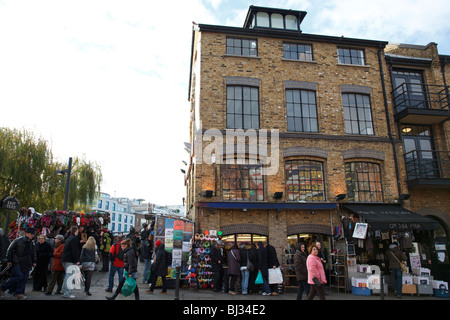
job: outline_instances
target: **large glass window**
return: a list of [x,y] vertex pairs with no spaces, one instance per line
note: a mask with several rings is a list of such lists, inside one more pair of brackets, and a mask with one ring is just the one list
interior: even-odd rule
[[234,129],[259,129],[259,97],[258,88],[245,86],[227,86],[227,128]]
[[248,56],[257,56],[257,40],[253,39],[245,39],[228,37],[226,41],[226,53],[231,55]]
[[371,110],[370,100],[370,96],[361,94],[345,93],[342,94],[343,102],[344,113],[345,129],[346,133],[351,134],[370,135],[374,134]]
[[287,89],[286,92],[287,116],[287,121],[288,131],[305,132],[318,132],[318,127],[315,92],[307,90]]
[[286,161],[285,165],[286,183],[286,192],[288,201],[324,201],[325,199],[324,181],[323,174],[323,166],[321,162],[306,160],[292,160],[290,161]]
[[361,162],[351,162],[345,164],[346,181],[347,189],[347,200],[353,202],[383,202],[382,182],[381,177],[380,165],[375,163]]
[[304,61],[313,61],[312,50],[312,46],[307,44],[283,43],[283,57],[286,59],[290,59]]
[[365,65],[365,62],[364,51],[360,49],[354,49],[338,48],[338,62],[342,64],[364,65]]
[[248,165],[226,164],[222,166],[221,172],[223,199],[226,200],[237,200],[260,201],[264,201],[264,187],[262,171],[262,165]]

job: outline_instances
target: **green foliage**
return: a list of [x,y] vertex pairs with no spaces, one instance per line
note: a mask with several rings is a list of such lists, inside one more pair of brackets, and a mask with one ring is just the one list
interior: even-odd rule
[[[49,150],[47,142],[41,139],[36,139],[32,133],[4,128],[0,128],[0,198],[11,195],[16,197],[23,207],[34,207],[39,213],[51,209],[63,210],[66,176],[57,176],[55,172],[67,168],[68,163],[61,163],[54,161],[52,152]],[[90,211],[89,206],[93,201],[100,188],[102,178],[100,166],[76,157],[73,160],[70,187],[68,210],[79,211],[83,210]]]

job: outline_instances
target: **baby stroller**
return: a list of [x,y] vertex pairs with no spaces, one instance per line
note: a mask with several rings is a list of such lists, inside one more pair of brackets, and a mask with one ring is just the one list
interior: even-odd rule
[[6,259],[5,259],[1,261],[0,272],[0,283],[2,283],[6,282],[9,278],[11,266],[8,265]]

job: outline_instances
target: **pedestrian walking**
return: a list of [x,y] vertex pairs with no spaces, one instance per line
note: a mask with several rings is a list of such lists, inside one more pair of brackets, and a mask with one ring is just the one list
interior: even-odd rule
[[111,262],[109,274],[109,278],[108,287],[104,290],[111,293],[114,285],[114,278],[116,272],[118,275],[118,283],[120,283],[123,277],[124,269],[124,255],[123,251],[121,247],[121,243],[124,237],[123,235],[118,235],[118,241],[111,246],[109,259]]
[[310,292],[307,297],[307,300],[313,300],[316,294],[318,294],[320,300],[325,300],[325,293],[324,286],[327,282],[324,269],[323,264],[321,260],[318,256],[319,250],[317,245],[312,245],[309,250],[309,254],[307,260],[308,282],[311,286]]
[[33,273],[33,291],[46,291],[48,283],[47,278],[47,273],[50,260],[53,253],[53,249],[49,243],[48,243],[45,235],[42,234],[38,236],[38,241],[36,245],[35,244],[37,261]]
[[228,266],[228,273],[230,281],[230,287],[229,294],[233,295],[237,294],[236,290],[236,286],[237,278],[239,277],[240,273],[240,261],[241,261],[239,249],[235,243],[228,252],[227,256]]
[[[136,281],[137,277],[137,259],[135,251],[132,247],[132,243],[131,239],[127,238],[120,243],[122,249],[124,253],[124,268],[126,271],[128,277],[133,277]],[[127,277],[122,277],[116,290],[112,297],[106,297],[107,300],[114,300],[118,295],[121,291]],[[135,296],[135,300],[139,300],[139,294],[138,285],[136,284],[134,291]]]
[[25,299],[25,289],[26,283],[29,277],[29,273],[32,268],[36,266],[36,254],[34,245],[32,240],[35,238],[35,228],[27,228],[24,236],[15,239],[10,245],[7,250],[6,257],[8,266],[11,266],[10,279],[0,287],[0,296],[3,296],[5,291],[9,290],[17,299]]
[[78,236],[79,230],[77,226],[72,226],[70,230],[70,234],[66,239],[64,248],[62,256],[62,263],[64,267],[65,273],[63,284],[63,297],[68,298],[76,298],[72,293],[72,289],[69,288],[68,282],[72,274],[68,272],[69,268],[74,265],[78,266],[80,263],[79,239]]
[[155,250],[155,257],[151,272],[151,278],[150,283],[151,281],[150,289],[145,292],[152,294],[156,285],[157,279],[160,276],[162,279],[162,283],[163,287],[161,293],[162,294],[167,294],[167,287],[166,278],[168,271],[168,267],[169,263],[168,254],[163,243],[158,240],[155,244],[156,249]]
[[302,300],[303,291],[308,297],[310,290],[310,286],[308,283],[308,277],[307,262],[306,264],[307,259],[306,246],[303,242],[297,246],[296,251],[293,258],[294,262],[295,272],[298,283],[299,288],[297,294],[297,300]]
[[49,285],[48,284],[46,295],[51,295],[54,288],[55,284],[57,284],[56,294],[63,294],[61,293],[64,277],[64,268],[61,261],[63,251],[64,247],[64,236],[58,234],[55,238],[55,243],[53,251],[52,267],[51,268],[52,273]]
[[87,296],[91,296],[90,289],[92,277],[93,272],[94,272],[97,259],[97,250],[95,238],[92,236],[90,236],[85,244],[83,245],[80,256],[80,261],[85,278],[85,293]]

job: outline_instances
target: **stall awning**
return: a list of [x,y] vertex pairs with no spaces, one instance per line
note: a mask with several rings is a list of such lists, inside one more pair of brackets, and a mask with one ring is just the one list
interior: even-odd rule
[[358,215],[363,218],[367,219],[367,222],[371,225],[374,230],[388,231],[389,230],[403,231],[420,230],[429,230],[438,229],[439,225],[436,221],[403,208],[401,205],[385,204],[343,204],[343,207]]

